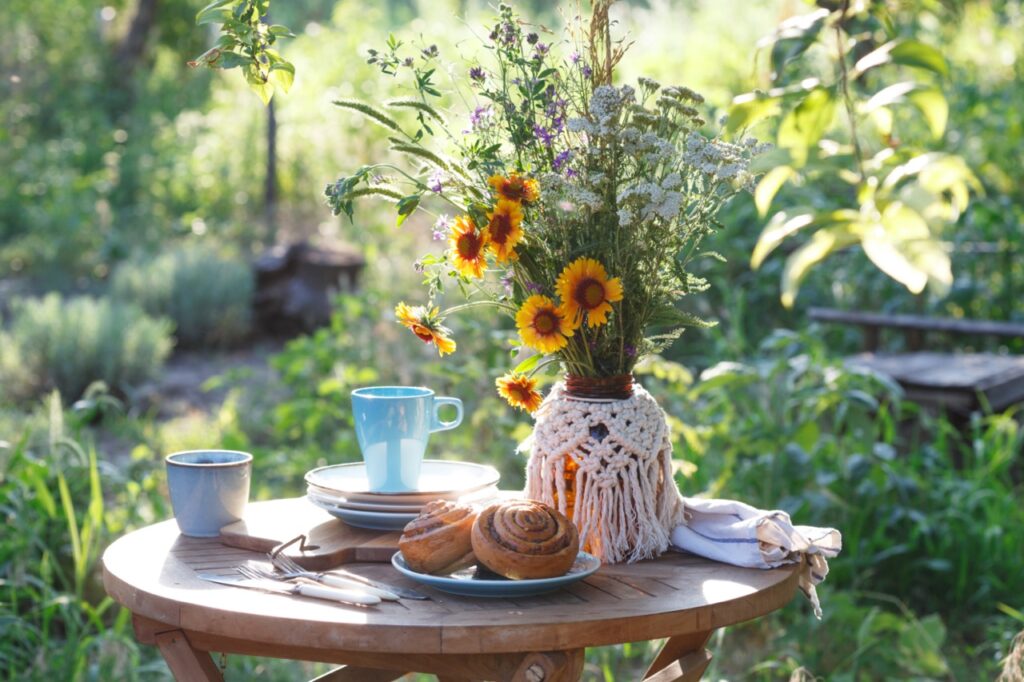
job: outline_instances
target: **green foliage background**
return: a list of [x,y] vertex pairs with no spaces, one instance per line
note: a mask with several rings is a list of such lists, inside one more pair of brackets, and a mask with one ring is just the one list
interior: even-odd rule
[[[522,482],[523,459],[513,451],[531,425],[493,394],[493,380],[508,365],[505,323],[481,314],[453,321],[460,351],[443,361],[389,319],[394,303],[420,291],[412,260],[431,247],[429,223],[415,216],[396,230],[390,210],[363,205],[351,223],[333,218],[322,202],[322,186],[341,170],[381,157],[384,132],[330,106],[340,96],[378,101],[394,96],[361,56],[390,32],[435,37],[443,54],[474,56],[469,33],[493,12],[481,2],[400,0],[378,3],[320,0],[276,3],[273,20],[298,34],[281,47],[298,72],[289,96],[276,98],[279,197],[275,223],[268,224],[263,204],[266,110],[239,77],[185,67],[213,38],[193,24],[199,0],[164,0],[144,53],[130,70],[115,57],[137,6],[132,0],[9,0],[0,6],[0,303],[7,334],[11,334],[9,284],[24,293],[105,294],[114,269],[186,245],[247,256],[278,239],[298,236],[357,244],[370,263],[360,294],[339,299],[332,326],[293,341],[271,358],[269,374],[234,371],[210,384],[228,395],[214,414],[161,419],[96,388],[38,401],[0,397],[0,514],[7,525],[0,541],[0,675],[10,679],[167,679],[166,669],[151,649],[134,644],[127,614],[103,596],[97,561],[108,541],[132,528],[170,517],[160,456],[176,449],[217,445],[256,453],[255,500],[303,494],[302,474],[313,466],[358,458],[347,410],[350,389],[372,383],[421,383],[467,400],[467,425],[435,439],[436,456],[494,463],[509,488]],[[906,403],[885,379],[844,370],[840,357],[858,347],[856,331],[807,326],[803,310],[812,305],[1020,320],[1024,203],[1018,167],[1024,152],[1024,11],[1019,0],[891,3],[903,34],[941,48],[949,63],[949,126],[937,146],[965,158],[985,190],[942,236],[951,247],[954,281],[948,294],[913,297],[851,249],[808,274],[794,310],[781,307],[778,286],[785,257],[769,257],[757,272],[748,263],[763,223],[750,199],[733,203],[711,248],[728,262],[702,261],[699,272],[713,283],[689,312],[721,321],[716,330],[689,332],[664,357],[644,368],[642,377],[671,415],[682,491],[704,491],[788,510],[801,522],[837,526],[846,544],[821,591],[826,618],[819,624],[799,599],[778,614],[716,634],[712,679],[784,680],[801,668],[826,679],[992,679],[1024,619],[1024,524],[1020,457],[1023,436],[1015,413],[976,416],[963,431]],[[620,5],[621,28],[640,38],[621,66],[624,81],[642,74],[700,89],[721,115],[736,94],[767,86],[767,54],[755,59],[755,43],[785,16],[814,8],[796,0],[661,0]],[[652,652],[650,644],[636,644],[590,652],[586,680],[633,679]],[[231,656],[228,677],[292,680],[323,668]],[[773,206],[835,209],[837,196],[826,182],[783,187]],[[551,3],[536,1],[519,7],[545,25],[560,25]],[[0,367],[24,369],[7,342],[0,347]],[[753,132],[771,140],[778,121],[769,119]],[[969,348],[994,348],[986,339],[966,339]]]

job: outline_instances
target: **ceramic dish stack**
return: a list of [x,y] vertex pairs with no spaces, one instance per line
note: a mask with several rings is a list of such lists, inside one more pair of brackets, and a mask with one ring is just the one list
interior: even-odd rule
[[423,460],[418,490],[406,492],[370,492],[365,466],[362,462],[321,467],[306,473],[307,497],[312,503],[350,525],[377,530],[400,530],[410,521],[416,518],[426,504],[439,499],[483,503],[497,496],[498,471],[492,467],[464,462],[433,460]]

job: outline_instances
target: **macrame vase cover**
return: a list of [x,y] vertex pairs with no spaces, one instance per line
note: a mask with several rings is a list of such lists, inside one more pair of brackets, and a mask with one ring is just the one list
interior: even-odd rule
[[533,435],[519,447],[530,452],[527,470],[526,495],[555,507],[572,519],[579,529],[581,546],[605,563],[633,562],[657,556],[667,549],[671,530],[683,522],[683,501],[672,478],[672,448],[665,414],[648,392],[635,383],[631,397],[616,400],[579,398],[567,392],[564,381],[554,386],[537,412]]

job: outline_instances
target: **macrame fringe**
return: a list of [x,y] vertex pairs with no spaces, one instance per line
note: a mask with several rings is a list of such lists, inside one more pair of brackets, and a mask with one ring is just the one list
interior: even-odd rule
[[655,400],[637,383],[630,398],[622,400],[592,400],[575,398],[567,394],[563,383],[558,383],[551,391],[537,412],[534,433],[519,448],[530,451],[525,492],[527,496],[558,508],[563,513],[568,513],[565,475],[567,457],[576,463],[572,517],[580,531],[581,545],[605,563],[633,562],[658,556],[668,548],[671,529],[683,522],[684,504],[672,478],[672,448],[665,414]]

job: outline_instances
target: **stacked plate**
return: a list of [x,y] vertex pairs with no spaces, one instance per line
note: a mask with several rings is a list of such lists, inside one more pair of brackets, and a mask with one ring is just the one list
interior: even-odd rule
[[370,491],[365,466],[362,462],[321,467],[308,472],[305,477],[308,486],[307,497],[314,504],[350,525],[377,530],[400,530],[410,521],[416,518],[424,505],[438,499],[468,502],[483,502],[497,495],[497,484],[500,475],[493,467],[464,462],[433,460],[423,460],[418,489],[414,491],[393,493]]

